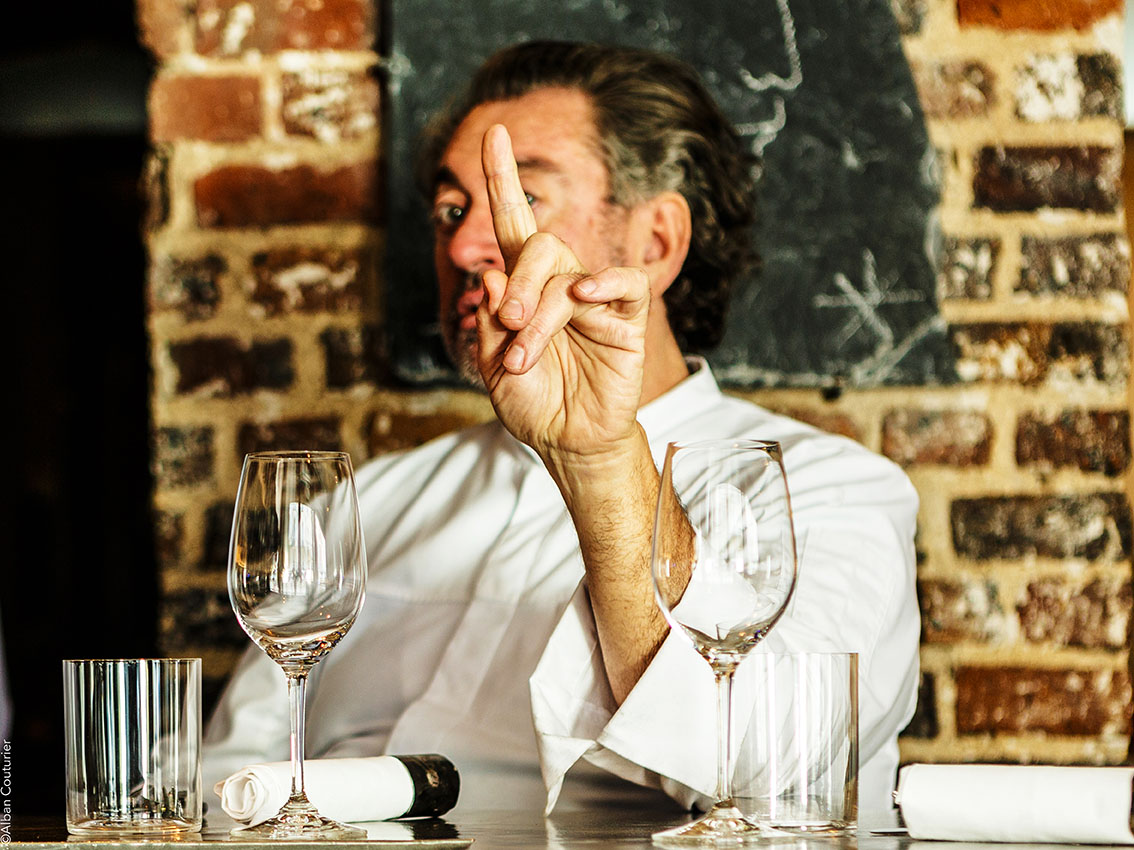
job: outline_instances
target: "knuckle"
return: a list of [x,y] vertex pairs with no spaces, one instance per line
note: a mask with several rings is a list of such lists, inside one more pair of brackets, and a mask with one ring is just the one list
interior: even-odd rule
[[513,216],[518,212],[522,211],[521,206],[518,202],[501,199],[498,199],[492,203],[493,214],[495,218],[508,218]]
[[559,238],[553,234],[545,231],[537,231],[528,237],[525,243],[525,248],[541,254],[551,253],[558,251],[561,245],[563,244]]
[[588,276],[580,273],[560,273],[552,276],[548,282],[548,288],[554,291],[557,295],[561,295],[566,301],[566,295],[572,285]]
[[564,287],[557,285],[545,292],[538,309],[533,316],[527,329],[541,338],[550,337],[567,324],[571,317],[573,309]]
[[507,280],[507,294],[512,295],[516,295],[524,293],[531,290],[534,286],[534,282],[530,274],[521,268],[513,271],[512,275]]

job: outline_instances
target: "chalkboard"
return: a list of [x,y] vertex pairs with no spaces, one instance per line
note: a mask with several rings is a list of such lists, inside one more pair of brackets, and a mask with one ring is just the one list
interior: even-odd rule
[[410,383],[446,381],[452,377],[440,343],[426,206],[413,187],[411,164],[420,126],[490,52],[517,41],[535,38],[603,41],[665,50],[691,62],[763,162],[758,189],[760,220],[753,231],[763,268],[735,290],[724,341],[709,358],[722,382],[735,386],[865,387],[878,385],[948,383],[955,380],[955,367],[935,298],[936,207],[939,201],[936,162],[889,0],[547,0],[392,0],[386,25],[388,201],[387,292],[391,354],[397,376]]

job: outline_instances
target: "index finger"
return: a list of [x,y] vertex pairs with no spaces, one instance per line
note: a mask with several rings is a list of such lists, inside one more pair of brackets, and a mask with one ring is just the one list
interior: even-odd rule
[[537,231],[535,219],[520,181],[509,134],[503,125],[496,124],[486,131],[482,146],[482,163],[496,238],[504,260],[506,271],[511,274],[515,261],[528,238]]

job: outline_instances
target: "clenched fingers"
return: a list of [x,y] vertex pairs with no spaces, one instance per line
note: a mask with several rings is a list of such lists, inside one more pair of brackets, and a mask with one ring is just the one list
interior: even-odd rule
[[504,274],[493,270],[484,275],[487,297],[478,314],[482,357],[501,365],[512,374],[523,374],[536,364],[556,335],[570,325],[596,344],[629,350],[634,349],[644,330],[649,303],[648,278],[643,270],[634,268],[610,268],[591,276],[578,273],[553,275],[540,290],[538,302],[529,319],[519,331],[511,332],[487,304],[512,284]]

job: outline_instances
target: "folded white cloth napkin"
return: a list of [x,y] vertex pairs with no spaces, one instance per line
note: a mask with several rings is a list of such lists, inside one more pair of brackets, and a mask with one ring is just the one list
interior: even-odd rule
[[[398,817],[406,813],[415,802],[414,782],[405,764],[393,756],[376,757],[312,760],[304,760],[305,788],[309,800],[325,817],[344,822],[379,821]],[[215,785],[214,790],[220,796],[222,809],[235,820],[252,826],[273,817],[289,798],[291,784],[291,766],[289,761],[248,765]]]
[[1100,844],[1134,844],[1131,822],[1134,768],[1116,767],[1077,767],[1014,765],[943,765],[917,764],[901,768],[895,799],[912,838],[992,842],[1038,842]]

